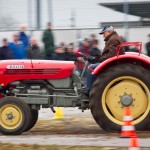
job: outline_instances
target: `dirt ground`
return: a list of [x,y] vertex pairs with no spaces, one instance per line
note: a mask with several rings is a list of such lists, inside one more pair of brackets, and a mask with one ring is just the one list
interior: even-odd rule
[[[87,146],[89,147],[85,146],[65,146],[49,145],[42,146],[38,145],[32,145],[22,144],[18,145],[6,144],[8,143],[2,144],[0,142],[0,150],[36,150],[34,149],[39,150],[127,150],[127,148],[115,147],[101,147]],[[141,150],[150,150],[147,148],[141,148]]]
[[[41,110],[44,111],[40,113],[38,122],[37,123],[30,131],[26,132],[25,131],[22,135],[16,136],[6,136],[0,135],[0,143],[7,143],[18,144],[16,145],[10,146],[10,144],[0,144],[0,150],[14,150],[12,147],[15,147],[15,150],[18,150],[20,149],[23,150],[27,147],[29,147],[25,150],[41,149],[39,150],[69,150],[67,149],[74,150],[80,149],[83,150],[125,150],[129,146],[130,140],[131,139],[123,139],[118,137],[120,137],[120,133],[108,133],[101,129],[96,123],[92,117],[89,111],[83,113],[80,111],[76,110],[75,112],[69,109],[70,110],[65,110],[63,111],[64,115],[64,118],[60,119],[54,119],[54,115],[49,113],[50,110]],[[139,144],[142,148],[142,150],[146,150],[150,149],[150,131],[148,131],[143,132],[136,132],[137,135],[139,139]],[[37,146],[38,144],[43,146]],[[49,145],[50,146],[45,146],[45,145]],[[96,147],[91,147],[91,146],[95,146]],[[22,145],[17,145],[20,144]],[[80,147],[83,146],[85,147]],[[37,147],[39,148],[34,148]]]

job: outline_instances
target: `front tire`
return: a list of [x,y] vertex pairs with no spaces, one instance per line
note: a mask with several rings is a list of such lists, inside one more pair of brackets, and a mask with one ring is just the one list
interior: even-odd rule
[[107,131],[120,131],[123,124],[123,111],[125,106],[121,103],[121,98],[124,96],[128,95],[133,100],[131,105],[128,107],[130,107],[132,112],[132,116],[134,120],[133,123],[135,126],[137,130],[147,130],[149,129],[150,119],[150,96],[149,92],[150,86],[150,78],[149,71],[140,66],[135,65],[131,64],[121,64],[119,65],[113,66],[109,68],[97,77],[96,81],[94,82],[93,87],[90,93],[90,106],[93,117],[100,127]]
[[38,119],[38,114],[39,114],[38,110],[35,110],[31,109],[31,120],[29,125],[28,126],[25,130],[25,132],[26,132],[32,128],[33,128],[36,123]]
[[27,127],[29,124],[31,120],[31,112],[29,107],[24,101],[19,98],[10,96],[9,96],[2,98],[0,101],[0,132],[5,135],[18,135],[24,132],[24,131]]

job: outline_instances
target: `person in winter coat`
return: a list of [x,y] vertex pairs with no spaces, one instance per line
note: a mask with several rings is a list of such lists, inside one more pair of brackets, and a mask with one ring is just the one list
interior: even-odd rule
[[[105,46],[102,52],[102,54],[97,56],[96,59],[97,61],[98,59],[99,63],[93,64],[92,64],[88,67],[91,68],[93,71],[100,63],[101,62],[105,61],[105,60],[114,56],[116,56],[116,47],[122,43],[123,43],[122,39],[120,37],[117,33],[117,32],[114,31],[114,27],[113,27],[109,25],[106,26],[105,25],[99,34],[102,34],[104,38],[105,44]],[[96,75],[92,75],[91,71],[89,69],[87,72],[87,79],[86,92],[85,90],[83,94],[86,94],[84,95],[89,96],[89,93],[92,87],[92,85],[96,78]],[[119,53],[120,55],[125,54],[125,52],[124,48],[122,48]]]
[[[100,55],[101,55],[101,51],[98,47],[98,40],[94,40],[96,41],[92,41],[90,51],[90,56],[96,57]],[[93,63],[95,63],[99,61],[97,60],[93,60],[92,64]]]
[[68,61],[82,61],[84,60],[80,57],[77,57],[74,51],[74,48],[71,42],[66,48],[65,55],[65,60]]
[[14,59],[23,59],[27,58],[26,50],[24,45],[20,40],[19,42],[19,37],[18,33],[14,33],[13,36],[13,42],[10,42],[9,44],[9,48],[12,49],[14,57]]
[[78,53],[81,52],[85,54],[88,55],[90,54],[89,45],[90,45],[88,39],[84,39],[79,46],[78,50],[76,51],[76,55],[77,57],[81,57],[82,56]]
[[30,59],[40,59],[40,47],[38,45],[36,38],[32,37],[30,40],[30,44],[27,48],[27,58]]
[[0,60],[14,59],[14,57],[12,49],[10,49],[8,45],[8,41],[6,38],[2,40],[2,47],[0,47]]
[[98,40],[95,34],[91,34],[89,38],[90,50],[92,48],[92,44],[96,42],[98,43]]
[[27,26],[24,24],[23,23],[20,27],[19,38],[20,42],[21,40],[22,42],[23,43],[25,48],[27,48],[29,45],[29,36],[25,33]]
[[51,58],[52,53],[53,55],[54,49],[54,37],[51,29],[52,27],[50,22],[49,22],[46,30],[44,31],[43,35],[42,40],[44,44],[45,54],[45,59],[46,59],[50,60]]
[[150,58],[150,33],[148,36],[148,42],[146,44],[146,48],[147,54]]
[[[82,57],[79,52],[81,52],[87,55],[91,54],[90,53],[89,46],[90,45],[88,41],[88,39],[84,39],[84,40],[80,42],[79,47],[75,53],[77,57]],[[85,63],[82,61],[78,61],[76,64],[77,67],[79,72],[82,73]]]
[[60,60],[64,61],[63,60],[65,61],[66,57],[65,59],[65,53],[62,47],[58,45],[58,46],[55,47],[55,51],[54,52],[51,56],[52,61],[53,60],[57,60],[62,61]]
[[78,59],[76,58],[79,58],[75,55],[73,47],[70,45],[66,47],[65,56],[65,60],[68,61],[77,61]]

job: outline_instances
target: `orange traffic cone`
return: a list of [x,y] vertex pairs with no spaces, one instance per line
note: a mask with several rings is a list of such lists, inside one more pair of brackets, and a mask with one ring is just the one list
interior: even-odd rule
[[132,124],[133,119],[131,115],[131,109],[129,107],[125,107],[124,111],[124,115],[123,120],[124,121],[123,125],[121,129],[121,136],[120,137],[124,138],[128,138],[132,136],[135,136],[136,135],[134,126]]
[[140,150],[138,142],[138,140],[137,136],[134,136],[130,138],[130,145],[128,149],[129,150]]

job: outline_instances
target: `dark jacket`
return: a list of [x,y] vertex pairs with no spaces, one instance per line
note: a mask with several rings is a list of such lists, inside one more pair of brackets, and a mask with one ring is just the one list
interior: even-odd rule
[[96,48],[92,48],[94,47],[90,48],[90,55],[93,56],[101,55],[101,53],[100,49]]
[[75,53],[71,52],[65,52],[65,60],[68,61],[77,61],[77,55],[76,57]]
[[0,60],[14,59],[14,57],[12,49],[11,49],[7,46],[4,46],[0,47]]
[[45,51],[45,55],[48,56],[50,56],[54,51],[54,39],[53,35],[52,30],[48,29],[46,29],[43,34],[43,36],[42,40],[44,44]]
[[[90,50],[90,55],[95,57],[96,55],[96,57],[100,55],[101,55],[101,50],[97,48],[91,47]],[[96,63],[100,61],[97,60],[93,60],[92,63]]]
[[32,45],[31,47],[31,45],[27,47],[27,58],[30,59],[40,59],[40,50],[39,46],[35,45]]
[[53,53],[51,59],[54,60],[58,60],[60,61],[63,60],[61,61],[65,60],[65,53]]
[[147,42],[146,45],[147,54],[150,58],[150,42]]
[[[122,43],[123,43],[123,41],[114,30],[114,32],[108,36],[104,39],[105,43],[105,46],[102,52],[102,54],[99,58],[100,63],[101,62],[111,57],[116,56],[116,47]],[[120,55],[125,54],[124,48],[121,48],[119,55],[120,53]]]

